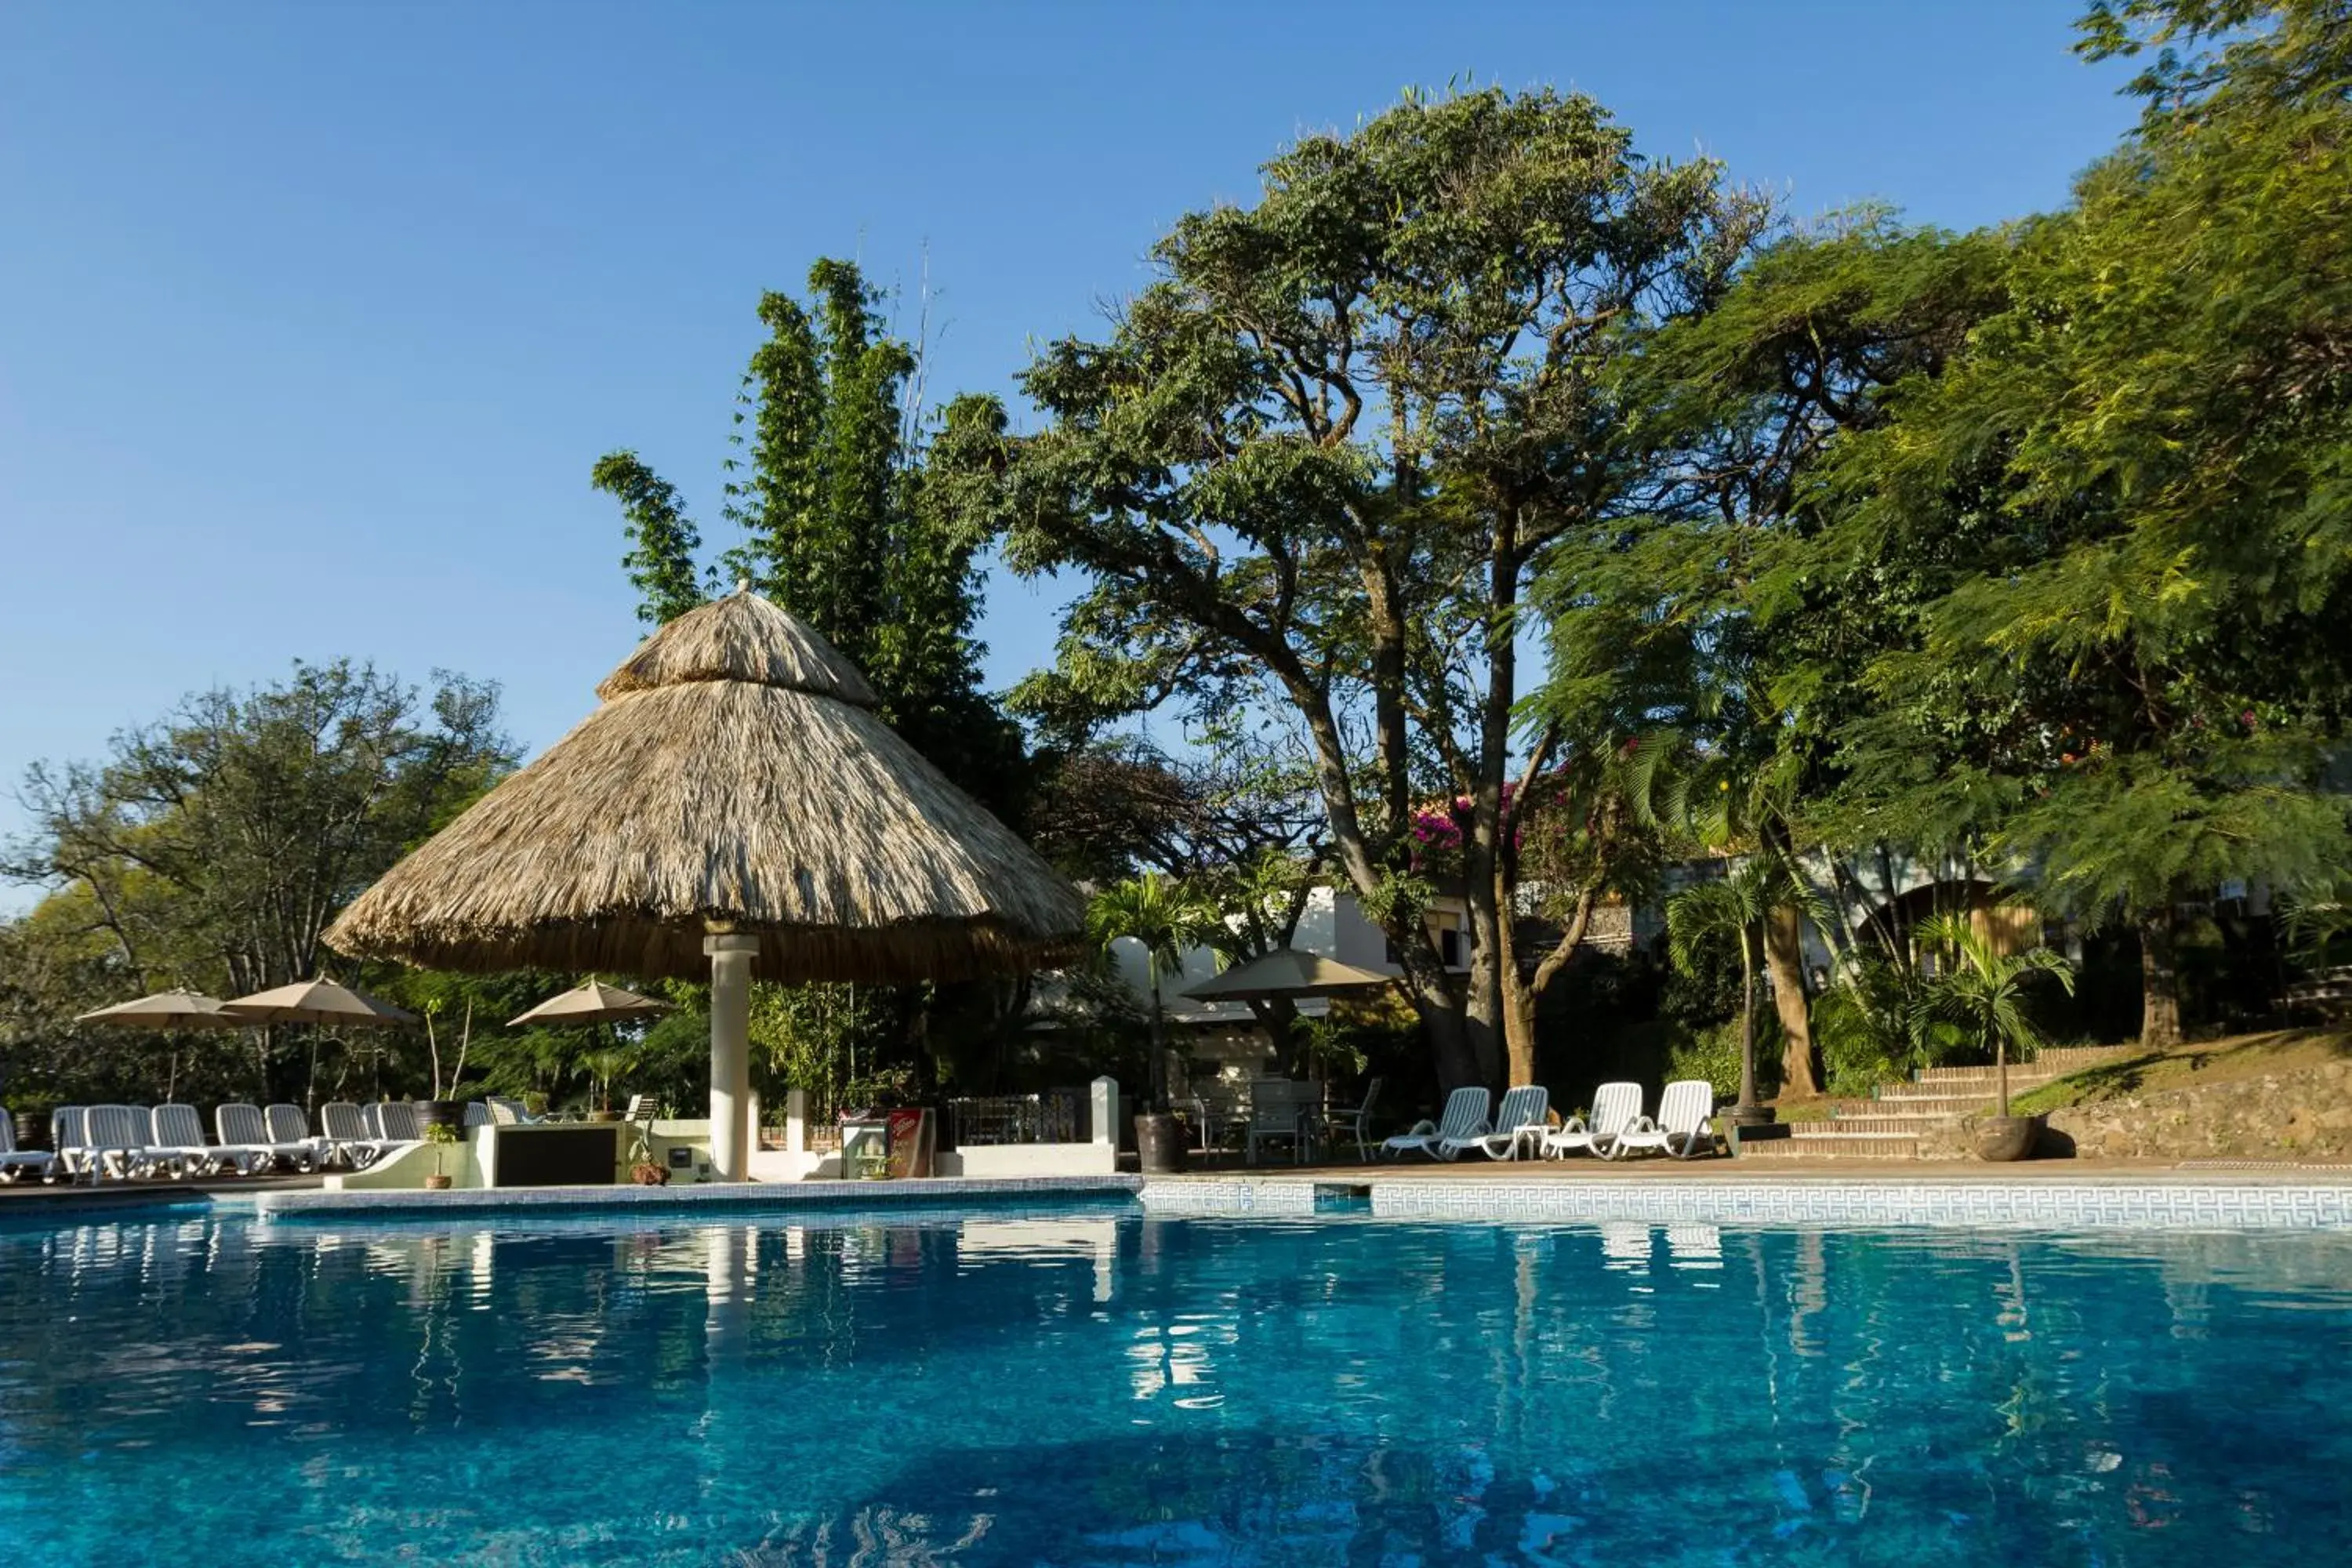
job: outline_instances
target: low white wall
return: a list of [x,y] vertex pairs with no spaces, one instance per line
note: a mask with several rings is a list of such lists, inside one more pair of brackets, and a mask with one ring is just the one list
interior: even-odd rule
[[934,1173],[942,1177],[1003,1178],[1061,1175],[1108,1174],[1118,1171],[1117,1147],[1108,1142],[986,1145],[941,1152],[935,1157]]
[[396,1144],[364,1170],[327,1174],[322,1184],[329,1190],[423,1190],[427,1176],[439,1173],[451,1175],[453,1188],[490,1186],[491,1147],[486,1128],[464,1129],[459,1142],[451,1145],[419,1142]]

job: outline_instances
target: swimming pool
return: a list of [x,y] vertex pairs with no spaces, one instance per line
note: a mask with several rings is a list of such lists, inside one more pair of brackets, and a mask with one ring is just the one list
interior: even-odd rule
[[1124,1204],[974,1214],[541,1219],[520,1224],[278,1223],[203,1210],[0,1227],[0,1552],[39,1562],[848,1564],[1847,1563],[2172,1563],[2249,1547],[2271,1560],[2339,1561],[2352,1520],[2352,1235],[1893,1232],[1142,1218]]

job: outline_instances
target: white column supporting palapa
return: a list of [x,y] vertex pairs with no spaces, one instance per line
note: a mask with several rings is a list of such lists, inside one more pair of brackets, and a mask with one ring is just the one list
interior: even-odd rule
[[712,963],[710,1003],[711,1041],[711,1082],[709,1110],[712,1175],[717,1180],[733,1182],[747,1180],[751,1135],[751,1097],[748,1035],[751,965],[761,945],[758,936],[719,933],[706,937],[703,946]]

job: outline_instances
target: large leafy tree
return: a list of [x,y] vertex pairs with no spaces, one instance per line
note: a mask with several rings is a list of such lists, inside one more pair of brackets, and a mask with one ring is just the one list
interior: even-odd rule
[[[193,696],[161,721],[118,735],[103,762],[32,768],[22,789],[33,826],[8,849],[0,871],[53,890],[13,932],[27,978],[44,977],[18,996],[33,1011],[17,1018],[27,1047],[80,1039],[72,1013],[175,984],[234,996],[312,975],[324,957],[320,934],[345,902],[513,765],[513,746],[498,730],[496,688],[445,674],[426,694],[366,666],[298,664],[289,680],[247,691],[217,689]],[[283,1099],[302,1097],[321,1068],[316,1050],[278,1030],[242,1035],[257,1053],[245,1073],[218,1059],[208,1085]],[[74,1063],[26,1061],[70,1083]]]
[[1942,581],[1859,682],[1877,706],[1843,731],[1854,795],[1886,816],[1944,825],[1997,867],[2026,867],[2047,903],[2095,919],[2116,911],[2137,928],[2143,956],[2143,1039],[2164,1044],[2181,1027],[2172,956],[2175,909],[2237,879],[2294,887],[2345,862],[2345,801],[2322,784],[2346,711],[2352,577],[2352,206],[2342,6],[2180,4],[2097,7],[2085,26],[2094,54],[2164,44],[2168,54],[2138,84],[2151,98],[2142,127],[2080,181],[2074,204],[2002,235],[2001,300],[1940,374],[1905,387],[1891,421],[1845,442],[1832,466],[1838,512],[1820,556],[1835,574],[1885,562],[1939,563]]
[[[964,499],[1007,532],[1006,558],[1021,572],[1078,571],[1091,585],[1066,616],[1058,666],[1023,693],[1038,709],[1100,716],[1179,700],[1213,712],[1278,705],[1307,735],[1338,868],[1390,933],[1447,1082],[1498,1081],[1529,969],[1507,952],[1521,889],[1511,859],[1513,779],[1583,738],[1540,732],[1514,743],[1529,582],[1549,553],[1637,507],[1649,426],[1623,396],[1621,369],[1661,323],[1707,307],[1769,222],[1765,202],[1727,187],[1713,163],[1646,162],[1597,103],[1577,94],[1480,92],[1408,100],[1348,135],[1311,135],[1268,164],[1258,203],[1188,216],[1154,250],[1163,277],[1120,310],[1108,341],[1053,343],[1022,379],[1046,422],[1034,435],[966,447]],[[1428,888],[1412,875],[1414,810],[1431,799],[1464,801],[1460,853],[1469,946],[1466,973],[1449,971],[1423,917]]]

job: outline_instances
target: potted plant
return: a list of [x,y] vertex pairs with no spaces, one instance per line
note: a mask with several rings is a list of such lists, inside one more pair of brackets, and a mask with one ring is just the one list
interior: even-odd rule
[[1146,962],[1151,1026],[1147,1107],[1134,1117],[1139,1169],[1151,1174],[1181,1170],[1187,1139],[1169,1103],[1162,981],[1166,975],[1180,973],[1185,953],[1225,935],[1223,915],[1213,900],[1175,881],[1149,871],[1096,894],[1087,913],[1088,937],[1107,960],[1118,942],[1133,941],[1142,947]]
[[594,1122],[612,1122],[619,1119],[609,1104],[614,1081],[635,1068],[635,1061],[632,1053],[616,1048],[608,1047],[585,1053],[578,1060],[579,1068],[591,1081],[591,1107],[585,1119]]
[[635,1125],[635,1135],[631,1152],[630,1176],[634,1184],[652,1186],[668,1184],[669,1170],[655,1160],[651,1142],[651,1121],[645,1121]]
[[1962,914],[1944,913],[1920,923],[1918,940],[1937,952],[1939,972],[1923,985],[1917,1006],[1923,1016],[1956,1022],[1984,1038],[1992,1048],[1996,1071],[1997,1113],[1976,1123],[1978,1154],[1986,1161],[2009,1162],[2027,1158],[2041,1136],[2043,1117],[2011,1115],[2006,1073],[2011,1047],[2031,1051],[2042,1044],[2041,1035],[2025,1014],[2026,981],[2034,974],[2052,974],[2071,995],[2074,974],[2063,956],[2042,946],[2010,955],[1997,952],[1989,934]]
[[447,1190],[453,1185],[453,1178],[446,1170],[446,1158],[445,1151],[459,1142],[457,1128],[446,1122],[432,1122],[422,1127],[423,1141],[433,1147],[435,1170],[425,1177],[425,1189],[434,1191]]

